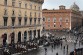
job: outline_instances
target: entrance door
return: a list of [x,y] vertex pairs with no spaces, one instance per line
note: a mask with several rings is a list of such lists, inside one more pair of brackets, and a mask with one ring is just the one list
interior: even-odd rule
[[34,30],[34,38],[36,38],[36,30]]
[[40,30],[38,30],[38,38],[40,38]]
[[18,35],[18,42],[21,43],[21,32],[19,32]]
[[15,43],[14,42],[14,38],[15,34],[13,33],[11,33],[11,44]]
[[24,35],[24,42],[26,42],[27,38],[27,32],[25,30]]
[[30,38],[28,39],[32,40],[32,31],[30,31]]
[[6,46],[7,34],[4,34],[3,37],[3,46],[6,47]]

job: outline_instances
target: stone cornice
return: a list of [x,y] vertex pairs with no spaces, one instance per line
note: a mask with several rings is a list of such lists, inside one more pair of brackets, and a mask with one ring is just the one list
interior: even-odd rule
[[0,29],[9,29],[14,28],[12,29],[21,28],[27,28],[31,27],[29,28],[37,26],[38,27],[42,25],[40,24],[35,24],[37,25],[31,24],[33,25],[24,25],[18,26],[20,25],[12,26],[0,26]]
[[36,2],[42,4],[44,3],[44,0],[27,0],[25,1],[29,1]]

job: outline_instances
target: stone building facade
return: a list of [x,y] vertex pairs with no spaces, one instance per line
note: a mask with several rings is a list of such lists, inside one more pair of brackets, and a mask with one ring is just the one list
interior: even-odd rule
[[82,16],[82,27],[83,25],[83,11],[80,11]]
[[41,23],[42,25],[42,18],[41,20],[42,16],[42,5],[44,1],[45,0],[0,0],[0,45],[5,45],[7,43],[8,44],[12,43],[10,44],[14,43],[27,41],[32,40],[35,38],[40,38],[41,36],[41,32],[42,28]]
[[82,25],[81,21],[82,22],[81,14],[80,13],[79,8],[75,3],[69,8],[71,9],[66,9],[66,7],[62,5],[58,7],[60,8],[58,9],[49,10],[47,9],[43,9],[43,22],[44,20],[43,25],[43,29],[48,30],[70,30],[77,26],[81,26]]

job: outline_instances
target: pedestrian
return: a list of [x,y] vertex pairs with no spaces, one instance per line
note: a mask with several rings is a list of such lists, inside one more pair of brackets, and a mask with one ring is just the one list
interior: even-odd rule
[[64,49],[65,51],[65,47],[64,45]]
[[54,50],[56,45],[54,42]]
[[58,52],[55,54],[58,55]]
[[62,42],[61,44],[61,50],[62,48]]
[[52,50],[53,48],[53,43],[52,45]]
[[80,46],[80,39],[79,41],[79,48]]
[[67,46],[67,52],[68,50],[68,44]]
[[68,55],[68,44],[67,46],[67,55]]
[[45,54],[47,52],[47,48],[45,46],[44,50],[45,48]]
[[63,52],[65,55],[65,45],[63,48]]

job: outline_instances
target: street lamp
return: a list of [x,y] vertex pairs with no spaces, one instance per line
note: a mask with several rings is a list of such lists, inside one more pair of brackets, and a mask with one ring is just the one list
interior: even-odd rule
[[75,39],[74,46],[74,55],[76,55],[76,46],[78,38],[77,36],[78,34],[76,30],[74,33],[75,37],[73,38]]

